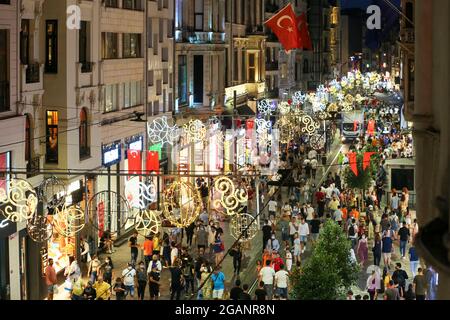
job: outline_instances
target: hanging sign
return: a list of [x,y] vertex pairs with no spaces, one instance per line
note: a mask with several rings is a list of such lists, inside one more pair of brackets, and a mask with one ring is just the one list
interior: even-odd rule
[[120,141],[116,141],[115,143],[108,145],[103,145],[102,148],[102,165],[106,167],[109,167],[116,164],[120,163],[121,159],[121,145]]

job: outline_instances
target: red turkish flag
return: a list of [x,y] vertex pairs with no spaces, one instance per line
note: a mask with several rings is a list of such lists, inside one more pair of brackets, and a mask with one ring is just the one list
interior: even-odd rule
[[147,173],[154,171],[158,172],[160,170],[159,161],[159,152],[157,151],[148,151],[147,154],[147,158],[146,167]]
[[136,150],[127,150],[128,160],[128,171],[130,175],[137,174],[141,174],[142,170],[141,153],[140,151]]
[[295,13],[293,9],[292,4],[288,4],[276,14],[267,21],[265,23],[275,34],[285,49],[286,53],[295,48],[301,48],[301,44],[299,42],[300,37],[298,27],[297,29],[296,17]]
[[354,152],[349,152],[348,154],[349,164],[351,169],[355,175],[356,176],[358,176],[357,161],[357,154]]
[[307,50],[313,50],[313,47],[309,31],[309,28],[307,22],[306,14],[302,13],[300,16],[296,17],[296,21],[298,29],[299,39],[299,47],[304,49]]
[[370,166],[371,158],[372,155],[376,153],[374,152],[366,152],[364,153],[363,164],[363,170],[367,170],[365,169]]

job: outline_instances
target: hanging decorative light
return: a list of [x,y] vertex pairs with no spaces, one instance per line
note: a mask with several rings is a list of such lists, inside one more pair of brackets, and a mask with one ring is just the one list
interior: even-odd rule
[[101,191],[96,194],[89,200],[88,207],[88,219],[90,224],[97,230],[102,232],[108,229],[113,230],[123,229],[127,222],[134,219],[133,212],[130,208],[128,201],[122,196],[113,191]]
[[51,237],[53,233],[53,225],[49,222],[48,217],[44,215],[40,215],[35,213],[27,222],[27,232],[29,236],[34,242],[38,242],[40,243],[48,241]]
[[55,231],[59,234],[64,237],[73,237],[83,229],[85,225],[85,216],[82,210],[78,207],[72,206],[68,208],[64,204],[63,209],[55,208],[55,214],[53,218],[52,224]]
[[36,210],[38,202],[38,197],[31,184],[27,180],[16,178],[11,178],[10,180],[5,182],[4,187],[0,189],[0,213],[8,220],[12,222],[22,222],[31,218]]
[[125,196],[131,208],[141,209],[145,209],[147,206],[147,204],[151,204],[157,200],[157,188],[154,183],[150,181],[146,183],[142,182],[137,178],[133,178],[126,181],[125,186]]
[[189,123],[185,124],[184,126],[184,130],[187,134],[188,136],[188,140],[191,142],[200,142],[205,141],[206,137],[206,131],[207,133],[206,126],[201,122],[203,121],[196,119],[198,120],[190,120]]
[[278,104],[278,109],[280,113],[280,114],[284,115],[290,112],[291,110],[291,106],[285,101],[283,101]]
[[180,131],[178,126],[176,125],[172,127],[168,125],[167,117],[163,116],[163,117],[153,120],[151,124],[147,123],[148,139],[154,144],[161,143],[162,145],[167,144],[173,145],[180,137]]
[[175,181],[163,192],[163,214],[170,223],[179,228],[183,228],[188,226],[196,220],[203,206],[202,199],[200,193],[191,183],[180,181]]
[[306,134],[311,135],[315,133],[318,128],[319,130],[320,125],[319,122],[315,121],[312,117],[306,114],[302,114],[304,115],[300,116],[300,121],[302,125],[301,131]]
[[246,213],[241,214],[237,214],[231,219],[230,228],[230,233],[232,237],[240,242],[246,242],[252,239],[257,235],[258,231],[258,226],[254,218],[250,215]]
[[307,98],[307,95],[301,92],[302,91],[298,91],[294,93],[293,98],[293,103],[297,105],[304,104]]
[[262,134],[267,132],[267,131],[271,129],[272,125],[272,123],[270,120],[266,120],[262,118],[259,118],[255,120],[255,121],[257,125],[257,133],[258,133]]
[[40,201],[44,202],[47,207],[53,209],[57,207],[60,207],[64,205],[66,201],[66,184],[60,179],[54,176],[51,176],[43,181],[38,188],[38,196]]
[[216,209],[221,207],[224,209],[224,213],[229,216],[232,216],[238,213],[243,209],[239,208],[248,201],[248,197],[247,190],[241,186],[236,188],[234,182],[228,177],[222,176],[214,179],[214,186],[216,190],[220,193],[220,199],[214,200],[214,206]]
[[320,149],[324,148],[325,144],[325,140],[323,135],[317,134],[315,134],[311,136],[309,140],[309,143],[312,148],[316,150],[320,150]]
[[135,221],[136,223],[135,228],[138,233],[145,237],[158,234],[161,226],[162,225],[160,215],[161,217],[161,212],[152,210],[141,210],[136,214]]
[[259,113],[266,116],[270,116],[271,115],[273,111],[273,107],[269,102],[269,101],[265,99],[260,101],[259,100],[257,107]]

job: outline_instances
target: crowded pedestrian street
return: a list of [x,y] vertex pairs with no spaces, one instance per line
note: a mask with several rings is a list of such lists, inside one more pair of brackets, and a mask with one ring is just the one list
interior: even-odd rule
[[36,301],[45,305],[54,301],[126,301],[135,305],[151,303],[171,306],[160,310],[177,317],[224,315],[280,315],[291,310],[277,307],[299,301],[450,300],[449,192],[448,41],[443,30],[448,30],[449,1],[439,0],[121,0],[0,0],[0,301]]

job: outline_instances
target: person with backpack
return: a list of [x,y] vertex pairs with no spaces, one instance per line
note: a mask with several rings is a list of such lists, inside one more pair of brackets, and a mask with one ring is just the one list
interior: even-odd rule
[[135,285],[136,271],[133,266],[132,263],[128,263],[128,264],[127,268],[122,271],[123,283],[125,286],[125,290],[126,288],[127,295],[130,294],[131,298],[134,298],[134,291]]
[[394,282],[394,284],[398,284],[399,292],[401,297],[404,297],[406,284],[406,280],[408,279],[408,276],[405,270],[402,270],[402,266],[401,263],[396,263],[395,270],[393,273],[392,278]]
[[357,244],[358,235],[357,231],[356,220],[354,219],[353,218],[349,226],[348,227],[348,238],[351,242],[352,246],[352,248],[354,251]]

